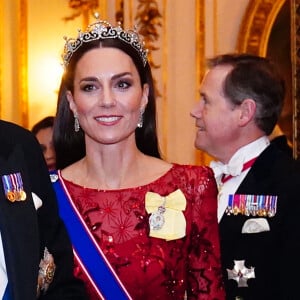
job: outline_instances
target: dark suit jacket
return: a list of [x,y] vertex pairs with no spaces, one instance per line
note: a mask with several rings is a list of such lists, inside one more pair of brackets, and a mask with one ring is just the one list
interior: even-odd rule
[[[277,213],[273,218],[266,217],[270,227],[270,231],[255,233],[241,233],[244,222],[255,217],[240,215],[224,215],[220,223],[221,248],[223,272],[227,295],[227,299],[238,299],[265,300],[272,299],[289,300],[300,299],[299,275],[294,275],[300,268],[300,211],[299,207],[300,199],[300,175],[297,163],[281,151],[274,145],[270,145],[258,158],[237,190],[236,194],[273,195],[278,196],[277,205]],[[232,269],[234,265],[234,260],[244,260],[247,268],[254,267],[255,278],[247,280],[248,287],[238,287],[236,280],[228,280],[227,269]]]
[[[36,299],[38,273],[40,260],[46,247],[53,256],[56,267],[54,279],[45,295],[41,296],[41,299],[65,300],[70,299],[85,299],[85,294],[81,282],[73,280],[73,257],[71,245],[62,222],[59,218],[55,195],[50,180],[48,172],[40,147],[35,138],[29,131],[10,123],[0,121],[0,227],[8,276],[13,300],[27,300]],[[19,201],[11,202],[7,200],[2,182],[2,176],[20,172],[27,197],[25,201]],[[32,198],[32,191],[43,200],[43,205],[36,211]]]
[[275,144],[280,149],[288,155],[293,156],[293,151],[292,147],[289,146],[287,138],[285,135],[280,135],[282,136],[278,136],[271,140],[271,144]]

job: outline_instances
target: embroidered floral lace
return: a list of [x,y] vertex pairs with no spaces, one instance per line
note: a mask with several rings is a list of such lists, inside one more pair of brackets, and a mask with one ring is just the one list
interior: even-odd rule
[[[217,189],[211,169],[205,167],[185,166],[174,164],[170,171],[155,181],[144,186],[119,190],[99,190],[82,187],[65,180],[65,184],[75,204],[93,235],[114,269],[133,299],[173,299],[184,299],[185,292],[188,299],[225,299],[221,276],[217,216]],[[186,220],[186,237],[170,241],[158,238],[149,238],[149,217],[145,209],[145,194],[149,191],[158,193],[162,196],[168,195],[178,189],[182,191],[187,201],[186,209],[183,213]],[[92,286],[76,262],[75,274],[86,282],[87,289],[92,300],[99,299],[95,293]]]

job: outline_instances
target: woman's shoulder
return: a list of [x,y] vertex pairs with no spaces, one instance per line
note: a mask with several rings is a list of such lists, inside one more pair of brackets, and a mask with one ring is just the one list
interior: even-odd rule
[[202,165],[200,166],[196,165],[184,164],[176,164],[176,162],[171,170],[171,178],[173,185],[179,188],[187,195],[194,195],[191,197],[202,197],[202,195],[208,191],[212,191],[215,193],[217,189],[215,178],[212,170],[210,167]]
[[201,180],[215,178],[212,170],[210,167],[202,165],[182,164],[179,163],[169,162],[165,160],[153,158],[148,164],[149,168],[148,169],[151,174],[155,174],[154,178],[155,177],[164,177],[169,175],[173,175],[172,177],[180,179],[180,178]]
[[212,169],[208,166],[201,165],[183,164],[173,163],[173,170],[176,172],[184,172],[191,175],[200,176],[214,177]]

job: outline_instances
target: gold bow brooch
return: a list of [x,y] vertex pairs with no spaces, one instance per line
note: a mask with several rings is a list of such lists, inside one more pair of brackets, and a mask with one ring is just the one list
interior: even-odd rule
[[186,207],[186,199],[184,195],[180,189],[178,189],[166,196],[162,196],[156,193],[151,192],[147,192],[145,198],[145,206],[147,213],[151,214],[149,218],[150,232],[150,237],[160,238],[168,240],[172,240],[181,238],[185,236],[186,232],[186,221],[183,212]]

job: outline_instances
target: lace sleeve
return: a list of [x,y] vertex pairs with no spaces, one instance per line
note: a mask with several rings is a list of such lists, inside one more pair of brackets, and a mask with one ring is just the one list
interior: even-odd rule
[[197,184],[195,185],[192,219],[193,219],[189,243],[189,266],[188,299],[199,299],[204,300],[221,299],[225,299],[225,293],[223,285],[220,258],[219,233],[217,219],[217,186],[211,170],[207,168],[205,173],[201,173],[200,178],[196,179]]

